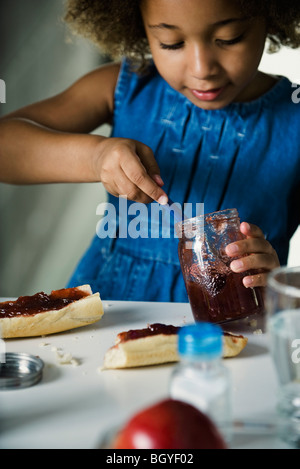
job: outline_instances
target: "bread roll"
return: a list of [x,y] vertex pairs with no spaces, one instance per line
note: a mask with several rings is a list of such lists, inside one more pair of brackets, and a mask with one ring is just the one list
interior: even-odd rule
[[[97,322],[102,318],[104,312],[103,307],[99,293],[93,294],[90,285],[85,285],[72,289],[65,289],[53,291],[49,296],[42,292],[32,296],[20,297],[16,301],[0,303],[0,328],[3,339],[30,337],[46,335],[57,333],[84,326]],[[61,307],[61,303],[66,303],[66,306]],[[50,307],[55,304],[55,308]]]
[[[104,357],[104,368],[109,369],[127,368],[161,364],[180,361],[177,350],[177,332],[179,328],[173,326],[169,326],[158,324],[153,324],[146,329],[124,332],[118,334],[115,345],[110,348],[106,353]],[[236,356],[243,350],[249,340],[241,335],[236,335],[229,333],[224,333],[223,338],[223,358],[228,358]]]

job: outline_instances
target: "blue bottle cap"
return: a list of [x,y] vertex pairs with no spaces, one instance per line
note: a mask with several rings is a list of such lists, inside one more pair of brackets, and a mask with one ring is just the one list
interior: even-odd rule
[[222,355],[223,345],[223,332],[220,326],[209,323],[201,322],[181,327],[178,334],[178,353],[183,356],[187,356],[191,357],[196,356],[204,356],[207,358],[214,358]]

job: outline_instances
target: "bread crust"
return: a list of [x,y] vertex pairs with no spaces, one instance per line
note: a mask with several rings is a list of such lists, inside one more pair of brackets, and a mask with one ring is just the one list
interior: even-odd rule
[[248,338],[245,337],[241,335],[236,335],[232,333],[226,332],[223,336],[223,358],[229,358],[237,356],[246,346],[248,342]]
[[19,316],[0,319],[0,330],[4,339],[31,337],[49,335],[92,324],[100,320],[104,314],[103,307],[99,293],[93,294],[89,285],[76,287],[89,295],[81,298],[58,310],[51,310],[28,316]]
[[160,334],[157,335],[141,338],[121,342],[110,348],[106,353],[104,359],[104,368],[126,368],[153,365],[178,361],[177,348],[177,334],[168,335]]
[[[137,367],[161,364],[174,362],[178,362],[179,358],[177,350],[177,334],[159,334],[155,335],[150,335],[145,337],[123,341],[119,341],[118,336],[115,345],[108,349],[104,357],[104,369],[116,369]],[[246,337],[229,333],[223,334],[223,358],[230,358],[238,355],[245,347],[248,341]]]

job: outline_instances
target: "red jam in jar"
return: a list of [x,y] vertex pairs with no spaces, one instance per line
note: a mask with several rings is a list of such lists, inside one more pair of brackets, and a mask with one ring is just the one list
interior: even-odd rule
[[256,272],[235,273],[229,268],[233,258],[226,256],[225,249],[228,244],[246,238],[240,231],[240,223],[239,214],[235,208],[222,211],[185,220],[175,226],[179,240],[178,253],[187,292],[195,322],[204,321],[219,323],[243,318],[257,314],[261,314],[264,310],[263,293],[261,288],[246,288],[242,282],[244,277]]

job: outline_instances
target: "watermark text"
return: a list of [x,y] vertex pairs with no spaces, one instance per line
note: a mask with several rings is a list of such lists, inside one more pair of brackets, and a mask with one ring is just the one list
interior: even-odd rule
[[299,79],[299,83],[292,83],[292,87],[295,88],[297,88],[293,91],[292,95],[292,99],[293,103],[298,104],[300,103],[300,81]]
[[6,361],[6,348],[5,341],[2,339],[0,339],[0,364],[4,364]]
[[0,103],[6,103],[6,84],[4,80],[0,79]]
[[[99,238],[128,238],[132,239],[143,238],[164,238],[181,237],[183,234],[180,230],[176,231],[173,227],[180,222],[204,215],[204,203],[186,203],[182,206],[178,203],[174,203],[164,206],[157,204],[159,203],[146,204],[135,202],[128,203],[127,197],[119,197],[118,207],[111,203],[100,203],[96,210],[96,214],[102,217],[96,227],[96,233]],[[190,234],[183,230],[186,237]]]
[[296,348],[295,349],[292,354],[291,357],[294,364],[299,364],[300,362],[300,339],[294,339],[291,344],[292,348]]

